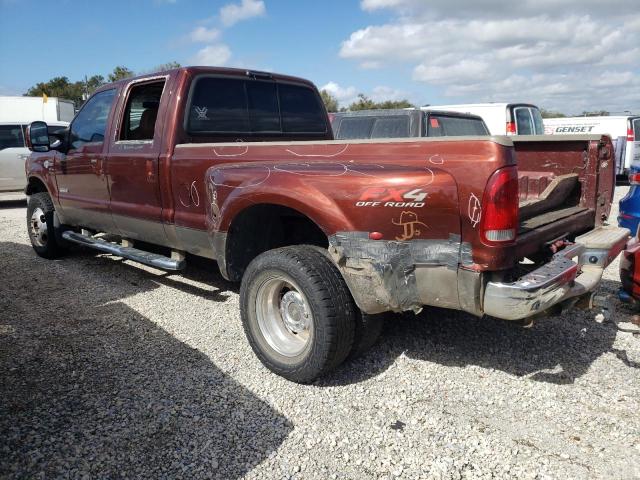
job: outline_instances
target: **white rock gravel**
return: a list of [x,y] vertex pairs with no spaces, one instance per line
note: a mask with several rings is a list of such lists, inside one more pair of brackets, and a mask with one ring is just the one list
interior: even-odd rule
[[[237,287],[222,280],[213,262],[192,262],[184,276],[170,274],[83,250],[57,261],[42,260],[31,251],[25,231],[25,205],[16,202],[0,204],[0,478],[187,478],[314,479],[423,478],[446,479],[499,478],[640,478],[640,338],[618,331],[612,322],[595,323],[593,313],[579,311],[536,323],[531,329],[432,308],[419,315],[392,316],[386,323],[382,339],[371,352],[312,385],[302,386],[287,382],[264,369],[249,348],[240,326]],[[603,289],[614,294],[618,287],[617,261],[606,273]],[[616,320],[628,320],[632,310],[617,303]]]

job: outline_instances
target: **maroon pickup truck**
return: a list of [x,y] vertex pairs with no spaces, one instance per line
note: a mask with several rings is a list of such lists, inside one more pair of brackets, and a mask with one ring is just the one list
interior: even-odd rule
[[[240,282],[241,316],[249,342],[261,361],[271,370],[293,381],[308,382],[372,345],[380,328],[379,312],[419,311],[426,304],[511,320],[521,320],[558,311],[594,293],[604,269],[623,248],[629,231],[605,225],[615,184],[611,139],[599,136],[501,137],[455,137],[335,141],[317,89],[308,81],[286,76],[242,70],[192,67],[173,70],[121,81],[99,88],[78,113],[67,131],[51,144],[44,122],[31,123],[28,136],[32,153],[27,163],[28,231],[36,253],[54,259],[75,243],[165,269],[184,269],[186,252],[216,260],[225,279]],[[143,250],[149,243],[166,248],[166,255]]]

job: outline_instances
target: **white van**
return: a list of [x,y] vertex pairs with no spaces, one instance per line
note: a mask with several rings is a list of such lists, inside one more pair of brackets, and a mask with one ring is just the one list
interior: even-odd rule
[[545,134],[553,135],[562,134],[578,134],[585,133],[610,135],[614,145],[616,161],[616,174],[625,176],[633,162],[640,168],[640,116],[595,116],[593,117],[572,117],[544,119]]
[[424,110],[450,111],[473,114],[482,118],[487,126],[492,135],[542,135],[544,132],[543,120],[538,107],[532,104],[520,103],[485,103],[477,104],[434,105],[426,107],[420,107]]
[[[25,161],[30,153],[25,143],[26,128],[29,124],[25,122],[0,122],[0,192],[10,192],[23,190],[27,183],[25,169]],[[49,133],[53,134],[68,127],[69,122],[54,122],[49,125]]]

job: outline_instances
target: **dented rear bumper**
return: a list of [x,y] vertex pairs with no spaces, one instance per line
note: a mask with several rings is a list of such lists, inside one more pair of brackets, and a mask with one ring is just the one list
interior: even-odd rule
[[419,240],[400,242],[370,240],[364,232],[341,232],[329,238],[329,253],[339,268],[359,308],[369,314],[387,311],[420,310],[424,304],[466,311],[479,316],[485,314],[508,320],[516,320],[534,316],[568,300],[594,291],[599,284],[604,270],[623,249],[630,231],[616,227],[601,227],[577,238],[575,244],[554,255],[551,261],[513,282],[487,281],[491,272],[472,272],[459,266],[472,263],[470,246],[460,241],[460,236],[452,235],[446,240]]
[[485,288],[483,308],[485,314],[508,320],[517,320],[527,318],[544,312],[550,308],[572,299],[591,293],[598,287],[605,269],[624,248],[629,236],[629,230],[617,227],[600,227],[577,238],[575,244],[555,254],[551,261],[513,282],[488,282]]

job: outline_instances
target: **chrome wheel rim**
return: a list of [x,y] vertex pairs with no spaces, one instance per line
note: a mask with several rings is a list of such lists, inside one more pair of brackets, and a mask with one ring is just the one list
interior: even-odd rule
[[277,275],[269,278],[260,285],[256,297],[256,312],[258,326],[263,337],[270,347],[278,353],[287,357],[297,356],[305,350],[310,340],[313,327],[313,318],[306,298],[299,288],[291,278],[283,275]]
[[37,246],[42,247],[46,246],[48,239],[48,230],[45,217],[45,213],[41,208],[37,207],[32,213],[30,220],[30,230],[31,236],[33,243]]

